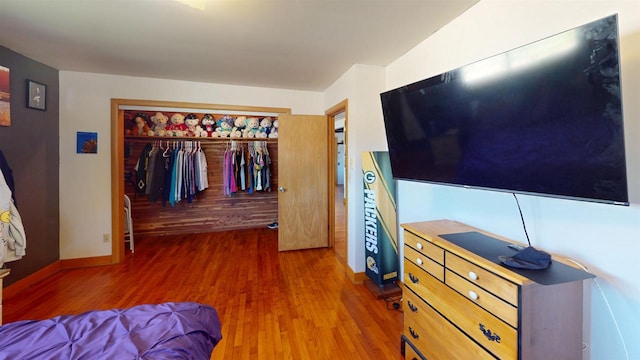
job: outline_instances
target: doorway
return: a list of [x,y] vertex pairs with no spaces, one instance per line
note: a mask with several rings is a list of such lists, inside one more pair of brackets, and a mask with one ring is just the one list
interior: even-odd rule
[[347,137],[348,125],[348,112],[347,110],[348,102],[346,99],[324,112],[327,116],[332,133],[329,138],[331,151],[332,155],[330,161],[331,167],[329,183],[331,184],[330,189],[332,196],[330,196],[330,235],[334,249],[334,253],[341,263],[347,267],[348,249],[347,223],[348,175],[347,157],[348,151]]
[[[272,114],[276,116],[290,114],[292,109],[286,108],[258,107],[252,106],[222,105],[199,103],[126,99],[112,98],[111,103],[111,169],[112,241],[112,248],[111,263],[120,263],[125,257],[124,234],[124,215],[125,163],[124,159],[125,147],[125,125],[124,114],[126,110],[135,110],[150,109],[168,112],[226,113],[258,115],[263,114]],[[223,138],[218,140],[225,141]]]

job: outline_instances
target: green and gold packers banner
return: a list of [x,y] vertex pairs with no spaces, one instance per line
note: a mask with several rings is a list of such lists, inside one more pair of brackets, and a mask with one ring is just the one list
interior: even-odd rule
[[396,182],[393,180],[388,152],[364,152],[362,161],[364,193],[365,249],[366,261],[366,274],[378,285],[397,279],[399,265],[398,254],[396,200]]

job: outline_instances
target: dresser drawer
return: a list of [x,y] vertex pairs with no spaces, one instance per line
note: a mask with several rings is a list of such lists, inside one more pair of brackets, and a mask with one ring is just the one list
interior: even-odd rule
[[[495,359],[494,357],[459,330],[425,303],[417,296],[409,290],[402,294],[405,299],[404,334],[425,357],[430,360],[471,359]],[[409,310],[408,304],[410,301],[413,305],[415,312]],[[405,349],[411,347],[407,345]],[[405,359],[410,359],[405,355]],[[421,359],[418,355],[417,359]]]
[[410,261],[421,268],[429,273],[441,281],[444,281],[444,267],[440,264],[430,258],[408,246],[404,246],[404,255],[406,260]]
[[407,360],[422,360],[423,358],[407,343],[405,346],[404,351],[405,351],[404,355],[404,359]]
[[[411,262],[405,261],[405,282],[408,288],[413,291],[428,304],[478,343],[501,359],[516,359],[518,354],[517,330],[507,324],[465,297],[422,270]],[[412,316],[405,316],[405,322]]]
[[[440,282],[439,280],[428,273],[417,265],[405,259],[404,264],[404,285],[410,288],[421,296],[424,295],[419,291],[424,291],[423,283],[429,278],[431,278],[435,281]],[[444,275],[444,269],[443,272]]]
[[501,277],[451,253],[446,252],[446,267],[469,281],[477,285],[498,297],[516,306],[518,305],[518,286]]
[[445,273],[446,284],[478,305],[515,328],[518,328],[518,308],[499,298],[487,291],[474,284],[457,274],[447,269]]
[[429,257],[436,262],[440,264],[444,264],[444,250],[436,245],[423,238],[417,236],[411,232],[405,231],[404,234],[404,239],[405,245],[407,245],[421,253]]

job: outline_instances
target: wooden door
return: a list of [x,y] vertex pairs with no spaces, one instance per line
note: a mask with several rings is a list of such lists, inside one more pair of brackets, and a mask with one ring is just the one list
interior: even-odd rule
[[328,118],[324,116],[298,115],[279,115],[278,120],[279,130],[278,151],[278,220],[279,224],[278,245],[279,251],[327,247],[329,241],[328,230],[329,224],[328,193],[329,175],[328,150]]

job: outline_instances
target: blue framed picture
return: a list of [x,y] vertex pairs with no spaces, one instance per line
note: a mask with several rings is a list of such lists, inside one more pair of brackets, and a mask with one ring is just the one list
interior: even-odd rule
[[95,132],[77,132],[77,154],[97,154],[98,150],[98,134]]

